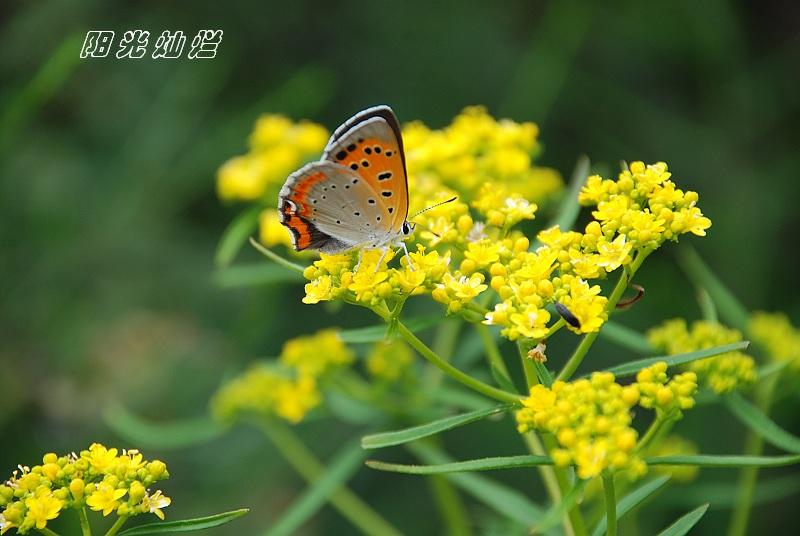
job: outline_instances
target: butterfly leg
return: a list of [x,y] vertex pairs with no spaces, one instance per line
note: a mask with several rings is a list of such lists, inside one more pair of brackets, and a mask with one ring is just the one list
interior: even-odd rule
[[390,246],[386,246],[382,248],[382,253],[375,267],[375,273],[377,273],[390,248],[388,247]]
[[405,242],[401,241],[400,243],[404,251],[405,256],[408,263],[409,269],[410,271],[414,271],[414,268],[413,263],[411,259],[406,245]]
[[363,249],[359,251],[359,257],[358,261],[353,270],[353,273],[357,273],[359,270],[364,257],[364,250]]

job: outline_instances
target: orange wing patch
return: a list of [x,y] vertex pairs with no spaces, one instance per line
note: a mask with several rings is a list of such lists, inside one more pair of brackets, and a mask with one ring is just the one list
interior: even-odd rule
[[312,247],[316,247],[323,242],[331,237],[321,231],[308,219],[311,214],[312,210],[307,201],[308,194],[314,185],[327,179],[323,171],[306,176],[291,186],[291,193],[280,206],[281,222],[291,231],[295,249],[299,251]]
[[398,230],[407,216],[408,206],[407,181],[401,153],[398,146],[373,138],[359,138],[330,156],[334,161],[358,173],[381,197],[393,219],[392,230]]

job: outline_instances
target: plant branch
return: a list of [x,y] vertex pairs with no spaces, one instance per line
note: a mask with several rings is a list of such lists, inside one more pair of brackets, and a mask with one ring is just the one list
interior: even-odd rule
[[512,393],[496,388],[477,379],[472,377],[453,366],[433,351],[426,345],[400,321],[396,320],[397,331],[406,341],[411,346],[421,355],[453,379],[474,390],[489,397],[503,402],[519,404],[521,397]]
[[[644,249],[639,251],[635,258],[629,266],[623,269],[617,282],[608,299],[606,307],[606,311],[609,316],[615,310],[616,306],[631,280],[645,259],[653,251],[649,249]],[[580,365],[599,334],[599,329],[598,331],[586,334],[558,375],[556,379],[564,381],[568,380],[574,373]]]
[[616,498],[614,483],[614,478],[613,474],[603,473],[602,477],[604,490],[607,524],[606,536],[616,536],[617,532]]

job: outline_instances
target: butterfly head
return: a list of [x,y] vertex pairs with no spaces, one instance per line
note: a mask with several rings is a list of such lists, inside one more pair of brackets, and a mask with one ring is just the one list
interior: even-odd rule
[[407,237],[411,235],[416,227],[416,223],[405,221],[402,225],[401,232],[403,237]]

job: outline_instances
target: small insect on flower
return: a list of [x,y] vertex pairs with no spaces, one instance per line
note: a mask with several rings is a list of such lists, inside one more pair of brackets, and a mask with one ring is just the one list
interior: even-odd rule
[[566,306],[559,302],[555,302],[555,307],[560,316],[570,325],[576,329],[580,329],[581,325],[580,321]]

